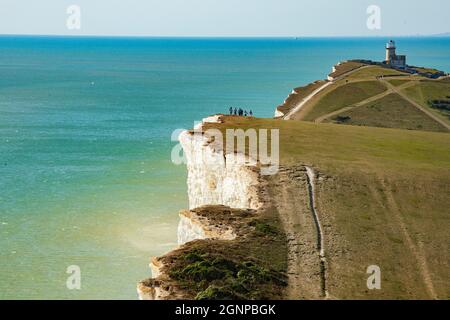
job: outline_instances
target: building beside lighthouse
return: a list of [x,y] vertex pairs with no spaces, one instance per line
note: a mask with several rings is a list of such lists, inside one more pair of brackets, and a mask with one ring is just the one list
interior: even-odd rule
[[402,68],[402,69],[406,68],[406,56],[404,55],[397,55],[396,52],[396,46],[395,41],[391,40],[386,44],[386,58],[385,63],[395,68]]

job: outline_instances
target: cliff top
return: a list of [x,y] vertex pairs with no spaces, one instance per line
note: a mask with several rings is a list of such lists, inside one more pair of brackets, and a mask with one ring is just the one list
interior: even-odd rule
[[349,125],[370,126],[418,130],[449,132],[450,128],[450,82],[448,77],[443,77],[444,73],[435,69],[418,67],[410,67],[410,72],[390,68],[385,65],[357,60],[345,62],[335,66],[328,82],[315,82],[304,87],[295,89],[282,105],[277,107],[276,115],[294,120],[304,120],[318,123],[327,122]]
[[191,241],[157,259],[153,263],[158,265],[160,274],[156,279],[148,279],[141,282],[139,286],[141,292],[151,295],[156,288],[165,292],[166,298],[173,299],[274,299],[282,297],[284,288],[286,284],[286,238],[279,228],[278,218],[269,208],[257,213],[253,210],[232,209],[225,206],[205,206],[188,211],[183,211],[183,216],[198,216],[209,221],[203,221],[200,227],[207,228],[214,226],[225,229],[232,228],[238,236],[233,240],[208,239]]
[[[224,130],[228,128],[251,129],[280,129],[280,171],[274,176],[268,178],[269,198],[280,216],[307,217],[311,214],[304,210],[308,203],[305,183],[297,180],[305,175],[300,164],[312,166],[318,174],[316,186],[317,198],[317,209],[323,223],[327,262],[330,270],[327,279],[330,296],[337,298],[446,298],[450,292],[445,284],[448,279],[447,265],[450,261],[449,251],[444,248],[448,242],[448,210],[450,203],[450,135],[445,133],[357,126],[345,126],[327,123],[319,124],[300,121],[285,121],[274,119],[260,119],[244,117],[222,116],[222,123],[207,124],[204,129],[213,128]],[[383,268],[383,289],[371,291],[366,288],[367,268],[374,264]],[[305,234],[305,222],[285,224],[296,235]],[[304,288],[306,297],[317,297],[314,289]],[[310,259],[308,252],[296,249],[301,255],[298,259]],[[314,234],[310,234],[305,243],[314,243]]]

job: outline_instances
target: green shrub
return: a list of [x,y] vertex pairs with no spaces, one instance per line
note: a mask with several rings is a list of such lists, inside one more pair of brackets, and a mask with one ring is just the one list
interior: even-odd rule
[[255,230],[259,233],[266,235],[274,236],[278,234],[278,229],[275,227],[269,224],[258,220],[255,220],[251,222],[250,225],[255,227]]
[[198,300],[234,300],[242,298],[238,295],[237,295],[232,291],[226,288],[210,285],[208,288],[198,293],[195,299]]
[[[272,273],[267,269],[252,261],[246,261],[242,263],[235,262],[222,256],[212,256],[194,251],[183,256],[183,260],[187,263],[180,265],[179,269],[171,272],[171,277],[179,281],[190,288],[195,288],[200,291],[195,298],[201,300],[215,299],[213,300],[226,299],[255,299],[262,298],[259,286],[272,282],[279,285],[284,285],[285,283],[277,273]],[[265,232],[274,232],[269,224],[257,223],[254,228],[259,228]]]

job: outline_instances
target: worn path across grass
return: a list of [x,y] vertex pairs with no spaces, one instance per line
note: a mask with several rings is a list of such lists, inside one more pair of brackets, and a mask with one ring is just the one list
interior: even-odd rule
[[[388,95],[394,92],[395,92],[391,87],[387,87],[387,90],[377,95],[368,98],[354,104],[335,111],[321,116],[314,120],[314,122],[319,123],[323,122],[325,120],[338,115],[342,113],[353,109],[364,105],[378,100],[383,98]],[[409,82],[404,84],[397,89],[401,90],[407,88],[414,85],[414,82]]]
[[389,86],[393,91],[399,95],[404,99],[417,108],[427,115],[427,116],[431,118],[442,125],[443,126],[448,130],[450,131],[450,124],[437,116],[430,111],[423,107],[419,104],[413,100],[400,90],[404,88],[397,87],[384,80],[382,80],[385,84]]
[[[308,201],[308,185],[305,175],[305,166],[313,166],[316,172],[315,202],[323,230],[324,255],[326,259],[326,287],[330,298],[345,299],[445,299],[450,295],[448,266],[450,262],[449,248],[450,168],[450,135],[445,133],[339,125],[326,123],[318,124],[299,121],[286,121],[238,117],[225,117],[225,123],[213,125],[220,128],[263,129],[276,128],[280,130],[280,155],[281,167],[278,174],[267,178],[270,191],[268,195],[279,217],[288,241],[288,270],[289,282],[286,298],[322,298],[320,258],[317,245],[318,235]],[[368,276],[366,269],[372,265],[380,266],[382,274],[382,290],[368,290],[366,283]]]

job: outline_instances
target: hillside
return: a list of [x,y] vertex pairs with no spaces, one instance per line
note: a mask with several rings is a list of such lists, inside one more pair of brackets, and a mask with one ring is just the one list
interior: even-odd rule
[[[226,128],[278,128],[280,132],[281,169],[277,175],[268,178],[269,192],[271,200],[282,221],[291,249],[287,261],[294,261],[302,268],[291,278],[291,285],[287,290],[289,298],[316,298],[321,296],[317,275],[320,271],[316,253],[313,249],[317,239],[310,210],[304,165],[312,166],[317,174],[317,209],[324,228],[324,244],[327,261],[326,276],[326,289],[330,298],[348,299],[385,298],[393,299],[404,298],[447,298],[450,294],[448,283],[450,277],[448,266],[450,262],[449,246],[450,171],[450,134],[325,124],[320,125],[304,122],[227,117],[224,123],[213,127]],[[366,268],[374,264],[380,266],[382,273],[382,290],[368,290],[366,286]]]
[[[416,75],[392,69],[379,65],[371,65],[353,62],[346,62],[335,67],[335,71],[330,76],[333,80],[328,83],[327,87],[313,95],[307,91],[308,100],[304,102],[292,103],[287,107],[281,109],[285,115],[289,113],[289,119],[366,126],[445,132],[450,131],[450,79],[443,77],[436,79],[432,79],[427,76],[440,73],[436,70],[415,67]],[[303,92],[301,90],[297,92],[300,98]]]
[[[450,134],[420,131],[330,124],[230,116],[219,116],[202,124],[203,139],[197,140],[190,131],[182,139],[185,152],[193,151],[197,155],[205,154],[214,161],[210,163],[188,157],[190,202],[200,206],[205,202],[217,205],[197,208],[183,214],[179,230],[184,240],[179,248],[162,257],[153,260],[154,278],[142,281],[138,288],[141,298],[164,299],[384,299],[445,299],[449,297],[450,235],[448,231],[450,224]],[[274,176],[258,176],[259,168],[223,163],[234,150],[223,150],[218,147],[217,140],[208,135],[208,129],[232,129],[280,129],[280,168]],[[367,289],[367,268],[374,265],[381,269],[381,290]],[[218,202],[240,209],[217,207]]]
[[[450,196],[450,78],[431,79],[438,70],[417,68],[414,75],[369,62],[351,61],[335,66],[327,81],[318,81],[295,89],[276,111],[276,119],[216,115],[205,119],[197,129],[184,132],[179,138],[187,159],[189,205],[191,210],[180,213],[179,238],[180,247],[164,256],[152,260],[153,278],[141,282],[137,288],[141,298],[160,299],[447,299],[450,295],[448,266],[450,262]],[[246,157],[236,149],[231,149],[212,132],[219,130],[225,138],[227,129],[278,129],[280,158],[277,173],[263,176],[264,165],[232,162],[233,156]],[[381,289],[371,290],[367,287],[368,267],[378,266],[381,271]]]

